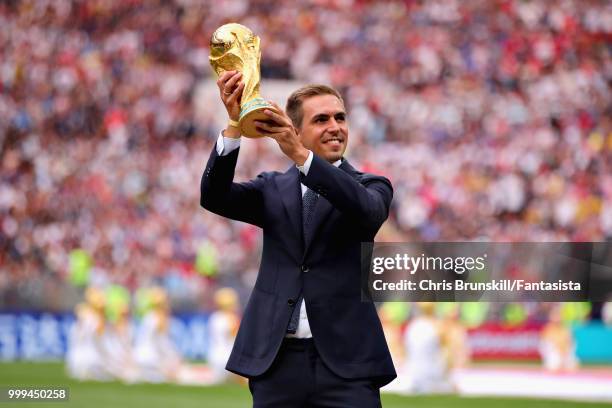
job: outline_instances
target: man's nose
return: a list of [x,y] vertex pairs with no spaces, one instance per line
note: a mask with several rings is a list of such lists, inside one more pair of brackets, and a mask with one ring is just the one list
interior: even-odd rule
[[327,130],[329,133],[336,134],[340,131],[340,125],[336,120],[335,118],[331,118],[329,122],[329,126]]

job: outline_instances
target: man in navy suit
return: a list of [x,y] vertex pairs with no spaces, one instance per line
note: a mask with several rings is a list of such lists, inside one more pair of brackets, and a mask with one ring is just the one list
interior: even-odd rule
[[356,171],[343,156],[348,140],[347,119],[343,100],[337,90],[323,85],[311,85],[298,89],[288,99],[286,113],[276,105],[265,112],[270,121],[256,123],[260,132],[276,140],[283,153],[294,163],[285,173],[265,172],[246,183],[234,183],[233,178],[239,150],[240,134],[237,127],[243,85],[240,72],[227,71],[218,79],[220,95],[229,115],[229,124],[219,137],[203,174],[201,185],[201,205],[214,213],[263,228],[264,240],[260,269],[226,368],[248,378],[254,407],[381,407],[379,389],[396,375],[374,304],[361,300],[361,242],[371,242],[387,217],[393,193],[391,183],[386,178]]

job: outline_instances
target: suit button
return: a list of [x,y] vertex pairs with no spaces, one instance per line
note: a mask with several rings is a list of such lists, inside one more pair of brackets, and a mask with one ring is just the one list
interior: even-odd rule
[[309,269],[307,265],[302,265],[301,267],[301,271],[305,273],[309,272]]
[[288,303],[289,306],[294,306],[296,302],[294,299],[288,299],[287,303]]

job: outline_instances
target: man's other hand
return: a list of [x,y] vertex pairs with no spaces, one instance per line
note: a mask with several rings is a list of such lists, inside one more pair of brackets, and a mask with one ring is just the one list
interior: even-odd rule
[[303,165],[308,157],[310,151],[304,147],[291,120],[287,115],[277,104],[270,102],[275,109],[267,109],[263,112],[269,117],[269,121],[255,121],[257,131],[264,135],[275,139],[279,145],[283,153],[298,165]]

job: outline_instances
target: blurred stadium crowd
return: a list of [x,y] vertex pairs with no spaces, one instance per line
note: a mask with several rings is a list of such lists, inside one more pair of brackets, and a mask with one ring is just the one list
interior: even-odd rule
[[[219,129],[206,109],[197,111],[194,90],[203,81],[213,82],[207,56],[211,33],[225,22],[238,21],[262,37],[262,77],[328,83],[342,90],[349,112],[351,135],[349,157],[356,167],[388,176],[396,189],[392,214],[377,238],[382,241],[439,241],[484,238],[496,241],[584,241],[612,239],[612,108],[610,90],[612,78],[612,7],[609,1],[583,0],[542,1],[496,0],[368,1],[352,0],[272,1],[122,0],[27,0],[0,2],[0,306],[70,310],[82,293],[72,285],[116,283],[131,289],[159,283],[168,290],[175,309],[209,309],[212,291],[219,285],[236,287],[244,294],[255,279],[261,235],[256,228],[211,215],[199,207],[199,179]],[[275,144],[259,143],[251,159],[240,164],[239,177],[251,178],[264,169],[289,167]],[[198,101],[206,107],[220,103],[216,100]]]

